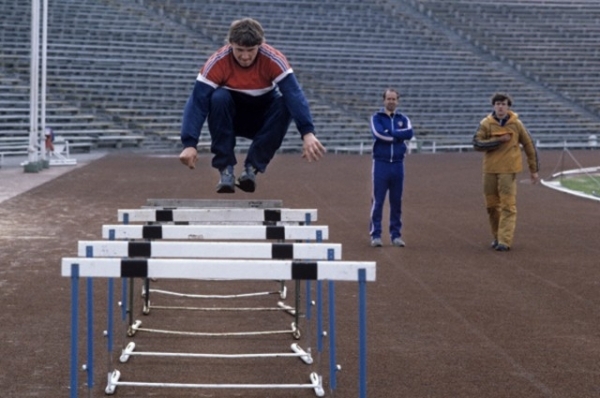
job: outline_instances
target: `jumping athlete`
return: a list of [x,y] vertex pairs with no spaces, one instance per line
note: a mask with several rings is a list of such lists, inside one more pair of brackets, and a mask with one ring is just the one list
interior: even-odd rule
[[[303,140],[302,157],[310,162],[318,160],[324,155],[325,149],[316,137],[309,106],[290,65],[283,54],[265,42],[263,29],[259,22],[248,17],[233,22],[230,27],[227,44],[214,53],[201,69],[184,110],[181,137],[184,148],[179,157],[183,164],[193,169],[198,158],[197,147],[202,126],[207,118],[211,138],[212,166],[220,171],[220,179],[216,190],[220,193],[234,193],[236,184],[243,191],[254,192],[256,187],[256,173],[263,173],[282,143],[292,118]],[[244,168],[236,183],[233,169],[237,162],[235,154],[236,137],[244,137],[252,140],[244,164]]]
[[408,117],[398,112],[399,94],[395,89],[389,88],[383,92],[383,107],[371,117],[371,129],[374,140],[372,154],[373,159],[372,170],[372,202],[370,216],[370,228],[371,246],[380,248],[383,244],[381,239],[382,231],[382,214],[386,196],[389,191],[390,217],[389,229],[392,245],[404,248],[405,244],[401,237],[401,214],[404,174],[404,159],[407,148],[405,142],[411,139],[414,135],[411,123]]

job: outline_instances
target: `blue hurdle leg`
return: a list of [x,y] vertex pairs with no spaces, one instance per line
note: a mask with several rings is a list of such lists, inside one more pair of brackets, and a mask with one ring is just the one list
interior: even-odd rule
[[322,301],[322,281],[318,280],[317,283],[317,351],[320,355],[323,349],[323,324]]
[[78,304],[79,288],[78,284],[79,280],[79,264],[71,264],[71,311],[72,322],[71,325],[71,363],[70,398],[77,398],[78,388],[78,375],[77,377],[78,369]]
[[366,377],[366,356],[367,352],[366,345],[366,330],[367,326],[366,309],[366,269],[358,269],[359,289],[359,398],[367,398],[366,385],[367,382]]
[[93,338],[94,340],[93,331],[93,279],[88,277],[87,282],[87,327],[88,331],[87,338],[87,362],[86,367],[88,388],[90,391],[93,387]]
[[127,290],[128,278],[123,278],[121,279],[122,283],[122,294],[121,307],[122,321],[126,321],[127,309]]
[[113,317],[114,309],[113,311],[114,299],[114,279],[109,277],[108,284],[108,300],[107,323],[107,335],[106,333],[107,341],[108,363],[108,368],[110,371],[112,353],[113,349]]
[[336,344],[335,337],[336,333],[335,326],[335,289],[333,281],[329,281],[329,285],[328,292],[329,296],[328,300],[329,310],[329,341],[330,345],[329,349],[330,357],[329,364],[330,362],[330,387],[331,391],[335,390],[337,385],[337,374],[336,351]]

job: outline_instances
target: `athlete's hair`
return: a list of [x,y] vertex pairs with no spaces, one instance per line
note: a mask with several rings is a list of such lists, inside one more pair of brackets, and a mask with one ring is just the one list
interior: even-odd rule
[[398,98],[400,97],[399,92],[395,89],[390,87],[388,88],[387,88],[383,91],[382,98],[385,99],[388,92],[392,92],[396,93],[396,94]]
[[230,27],[228,36],[227,37],[227,41],[231,44],[235,44],[246,47],[251,47],[263,44],[265,40],[263,28],[259,22],[251,18],[245,18],[233,21]]
[[493,105],[498,101],[507,101],[508,106],[512,106],[512,99],[509,94],[500,92],[496,92],[491,98],[491,104]]

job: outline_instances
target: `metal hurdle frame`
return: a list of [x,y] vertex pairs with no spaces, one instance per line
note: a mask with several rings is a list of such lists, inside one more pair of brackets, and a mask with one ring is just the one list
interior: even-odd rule
[[[280,240],[313,240],[317,242],[321,242],[328,239],[328,226],[298,225],[270,226],[254,225],[205,225],[104,225],[102,229],[102,239],[117,240],[139,240],[143,239],[170,240],[176,239],[183,240]],[[300,339],[299,318],[299,286],[297,283],[296,294],[296,309],[278,303],[280,308],[292,313],[295,319],[290,330],[275,332],[279,333],[291,333],[296,339]],[[130,317],[130,328],[128,332],[130,336],[140,329],[141,322],[133,322],[132,311],[129,311]],[[129,302],[132,306],[133,297],[131,287],[129,297]],[[263,334],[266,332],[248,332],[245,334]],[[145,313],[149,312],[149,307],[144,309]]]
[[[118,209],[118,221],[126,225],[133,223],[144,223],[148,225],[171,223],[178,225],[202,224],[207,225],[215,224],[220,225],[267,225],[271,226],[282,225],[308,225],[313,221],[317,221],[317,209],[309,209],[265,208],[255,202],[251,208],[248,201],[245,207],[240,207],[244,202],[234,201],[235,206],[227,201],[210,201],[210,207],[185,207],[181,208],[149,207],[138,209]],[[151,292],[178,295],[172,292],[150,289],[150,281],[145,279],[142,293],[145,301],[143,309],[144,314],[149,314],[151,307],[149,296]],[[224,296],[219,298],[228,298],[257,296],[267,294],[278,294],[283,301],[287,295],[287,289],[284,282],[281,282],[280,291],[274,291]],[[298,324],[299,300],[299,285],[296,284],[296,294],[295,307],[290,307],[279,301],[278,305],[296,318],[296,324]],[[188,297],[203,298],[203,295],[185,295]],[[279,203],[270,203],[279,205]],[[196,201],[196,205],[200,204]]]
[[[177,258],[186,259],[200,259],[205,258],[222,259],[317,260],[341,260],[342,245],[334,243],[312,243],[220,242],[212,242],[152,241],[146,242],[130,241],[78,241],[78,256],[82,257],[137,258],[173,258],[173,253],[177,253]],[[288,310],[280,304],[279,307],[225,308],[229,311],[237,311],[248,310],[257,311]],[[133,336],[140,329],[141,321],[130,318],[128,336]],[[187,309],[201,311],[225,310],[222,308],[206,307],[158,307],[160,308],[171,309]],[[290,333],[286,331],[254,332],[249,333],[258,334]],[[292,332],[299,336],[299,324],[292,324]],[[230,335],[236,333],[224,333],[220,335]],[[205,336],[211,333],[197,333]],[[186,331],[187,335],[192,334]]]
[[[221,260],[217,259],[205,260],[190,259],[88,258],[62,258],[61,273],[63,277],[70,277],[72,281],[72,307],[71,382],[71,398],[77,398],[78,318],[78,282],[81,277],[88,278],[88,364],[84,365],[88,372],[88,386],[94,385],[90,375],[93,374],[93,357],[90,357],[92,334],[91,282],[91,278],[117,278],[150,277],[180,279],[260,280],[328,280],[331,288],[334,280],[359,282],[359,381],[361,398],[366,398],[366,289],[365,282],[375,280],[376,263],[372,262],[320,261],[313,262],[273,260]],[[106,393],[111,395],[119,385],[130,386],[185,388],[282,388],[312,388],[318,396],[324,396],[321,376],[313,372],[310,376],[311,384],[286,384],[272,385],[250,384],[191,384],[173,383],[127,382],[119,381],[121,374],[116,369],[108,374]],[[333,299],[329,303],[330,318],[335,319]],[[331,328],[330,335],[335,336],[335,328]],[[130,351],[122,355],[131,355]]]
[[[177,253],[177,259],[254,259],[323,260],[332,261],[341,259],[342,244],[332,243],[288,243],[204,242],[159,241],[143,242],[121,241],[78,241],[78,256],[89,258],[153,258],[157,259],[166,258],[173,258],[173,253]],[[157,352],[141,352],[135,351],[135,342],[130,342],[122,351],[119,360],[123,363],[127,362],[130,356],[159,356],[203,358],[252,358],[297,357],[307,364],[313,364],[313,359],[310,346],[306,351],[296,343],[290,345],[291,353],[238,354],[234,355],[216,354],[173,353]],[[137,320],[133,326],[136,331],[142,323]],[[111,325],[105,334],[109,337],[113,333]],[[112,352],[112,345],[109,345],[109,357]],[[112,319],[112,313],[109,313],[109,319]],[[206,310],[203,308],[195,308],[199,310]],[[265,310],[260,308],[253,310]]]

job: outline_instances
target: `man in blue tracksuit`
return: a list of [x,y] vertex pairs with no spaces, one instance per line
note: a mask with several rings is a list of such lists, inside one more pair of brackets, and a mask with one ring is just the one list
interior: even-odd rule
[[373,158],[372,173],[372,203],[370,215],[370,227],[371,247],[383,247],[381,236],[382,232],[382,214],[386,196],[389,190],[390,220],[389,228],[392,244],[397,247],[404,247],[405,243],[401,237],[401,211],[404,175],[404,166],[403,162],[407,148],[405,141],[410,140],[414,135],[410,119],[397,111],[399,100],[399,94],[395,89],[389,88],[384,91],[383,98],[383,107],[371,117],[371,129],[374,140],[372,154]]

